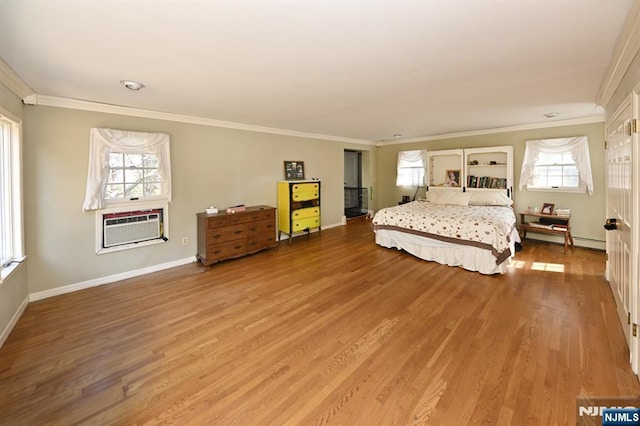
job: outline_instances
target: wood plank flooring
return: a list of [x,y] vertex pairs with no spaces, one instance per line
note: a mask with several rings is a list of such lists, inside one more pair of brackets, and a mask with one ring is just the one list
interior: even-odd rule
[[31,303],[0,351],[0,424],[180,424],[251,425],[340,424],[349,425],[576,424],[576,397],[580,395],[624,396],[640,394],[640,384],[629,368],[628,354],[611,293],[603,277],[605,253],[577,248],[563,256],[563,246],[527,241],[509,274],[488,276],[423,261],[399,251],[376,246],[368,222],[363,220],[282,243],[277,249],[207,267],[194,264]]

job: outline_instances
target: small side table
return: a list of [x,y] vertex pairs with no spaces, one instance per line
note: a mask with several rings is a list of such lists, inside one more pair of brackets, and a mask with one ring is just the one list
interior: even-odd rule
[[[520,234],[522,241],[526,238],[527,232],[542,233],[548,234],[563,235],[564,239],[564,253],[566,254],[568,245],[570,244],[571,248],[574,248],[574,244],[570,229],[570,216],[565,216],[553,214],[547,214],[527,212],[520,212],[521,219]],[[538,218],[538,220],[533,222],[527,222],[526,217]]]

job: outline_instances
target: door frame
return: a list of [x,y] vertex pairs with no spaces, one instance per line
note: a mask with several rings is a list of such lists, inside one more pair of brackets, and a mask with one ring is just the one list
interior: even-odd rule
[[[640,322],[640,220],[640,162],[639,129],[635,129],[632,133],[632,207],[632,225],[630,238],[631,244],[631,249],[630,268],[631,276],[630,303],[632,323],[637,327]],[[630,353],[632,370],[640,377],[640,339],[636,336],[631,335]],[[632,92],[632,118],[637,124],[640,119],[640,82],[634,88]]]

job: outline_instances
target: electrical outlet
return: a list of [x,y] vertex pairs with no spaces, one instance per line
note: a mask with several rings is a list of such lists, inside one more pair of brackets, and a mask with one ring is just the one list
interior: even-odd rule
[[182,240],[182,245],[187,245],[188,243],[188,239],[187,237],[183,237]]

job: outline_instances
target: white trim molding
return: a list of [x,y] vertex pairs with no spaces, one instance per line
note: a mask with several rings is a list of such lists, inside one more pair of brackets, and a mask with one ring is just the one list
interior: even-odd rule
[[612,58],[598,93],[597,102],[598,105],[605,107],[611,99],[640,48],[640,1],[635,1],[633,6],[625,22],[624,26],[613,53]]
[[195,263],[196,257],[190,257],[188,258],[180,259],[148,267],[112,275],[81,282],[34,293],[29,293],[29,301],[32,302],[72,292],[115,282],[122,280],[139,276],[191,263]]
[[20,77],[16,72],[11,69],[0,57],[0,82],[4,85],[10,90],[17,96],[21,99],[23,99],[35,93],[33,89],[25,82]]
[[28,105],[37,105],[59,107],[87,111],[107,113],[177,122],[191,124],[240,130],[304,138],[325,140],[366,145],[375,145],[375,142],[366,140],[349,138],[282,129],[258,126],[198,117],[142,109],[59,97],[33,94],[23,98],[23,102]]
[[523,125],[496,128],[473,131],[444,134],[431,136],[402,139],[397,139],[386,141],[381,141],[377,142],[376,146],[383,146],[417,142],[423,142],[446,139],[484,135],[537,129],[558,127],[596,123],[605,121],[605,114],[596,115],[582,118],[555,121],[551,122],[527,124]]
[[29,302],[29,298],[27,295],[18,308],[5,328],[0,335],[0,348],[1,348],[11,332],[24,312]]

